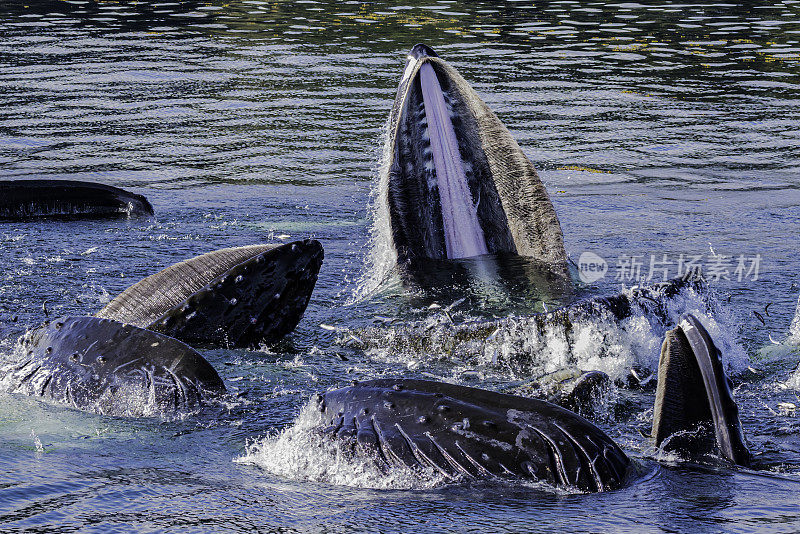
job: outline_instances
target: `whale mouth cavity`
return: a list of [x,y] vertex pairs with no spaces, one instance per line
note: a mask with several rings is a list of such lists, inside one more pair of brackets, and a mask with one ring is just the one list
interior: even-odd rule
[[427,46],[417,45],[410,54],[393,112],[394,137],[393,156],[389,170],[389,208],[395,244],[400,260],[412,260],[418,257],[439,258],[463,258],[498,252],[517,252],[516,248],[481,138],[479,124],[469,105],[474,93],[469,86],[454,78],[455,71],[435,55]]

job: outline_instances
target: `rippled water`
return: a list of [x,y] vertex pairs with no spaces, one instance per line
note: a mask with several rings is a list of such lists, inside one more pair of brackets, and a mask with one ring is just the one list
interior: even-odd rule
[[[0,530],[7,531],[319,530],[692,531],[800,530],[800,424],[789,403],[798,404],[797,336],[787,338],[798,295],[796,234],[800,217],[800,3],[674,4],[551,2],[426,2],[419,4],[312,1],[293,2],[233,1],[118,2],[5,0],[0,15],[0,178],[73,178],[125,187],[149,197],[157,213],[156,221],[1,223],[0,334],[6,352],[13,337],[51,314],[91,314],[123,288],[173,262],[226,246],[315,237],[323,242],[327,255],[314,296],[302,324],[288,340],[267,351],[205,350],[239,400],[177,421],[108,419],[5,395],[0,398]],[[382,489],[318,466],[332,457],[301,455],[274,436],[290,426],[312,392],[360,378],[380,376],[435,376],[494,387],[526,377],[436,354],[361,346],[347,337],[376,325],[402,337],[407,321],[440,321],[443,313],[429,304],[451,305],[455,320],[540,310],[540,298],[483,284],[412,296],[393,279],[368,292],[371,215],[367,203],[375,183],[382,133],[407,50],[423,41],[458,68],[511,130],[548,185],[573,260],[589,249],[609,261],[609,275],[576,295],[615,293],[623,280],[614,279],[625,256],[641,256],[647,272],[651,255],[700,255],[705,263],[731,259],[728,280],[711,281],[723,330],[746,352],[757,372],[746,375],[738,393],[746,432],[763,469],[751,472],[656,461],[638,430],[647,427],[652,393],[618,390],[626,409],[612,409],[597,421],[643,465],[642,480],[618,492],[576,496],[523,486],[400,484]],[[237,461],[264,438],[281,467]],[[618,372],[633,362],[656,361],[652,354],[631,354],[653,343],[652,336],[619,354]],[[737,280],[735,259],[760,257],[759,277]]]

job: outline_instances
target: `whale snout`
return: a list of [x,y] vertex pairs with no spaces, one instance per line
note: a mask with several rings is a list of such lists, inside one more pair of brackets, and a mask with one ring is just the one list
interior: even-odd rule
[[427,57],[439,57],[433,49],[426,45],[421,43],[414,46],[409,53],[409,57],[418,60]]

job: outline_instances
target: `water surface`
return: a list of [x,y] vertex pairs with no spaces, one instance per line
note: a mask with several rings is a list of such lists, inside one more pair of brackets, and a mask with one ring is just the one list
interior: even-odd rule
[[[0,17],[0,178],[62,178],[98,181],[145,194],[157,212],[155,221],[0,223],[0,333],[6,353],[17,334],[55,314],[91,314],[132,283],[174,262],[222,247],[313,237],[322,240],[327,255],[310,308],[296,332],[279,345],[262,351],[204,350],[237,398],[235,402],[178,420],[106,418],[5,395],[0,404],[0,528],[6,532],[55,531],[422,530],[699,532],[800,530],[800,424],[787,403],[800,404],[793,370],[800,358],[789,332],[800,287],[796,236],[800,215],[800,3],[666,4],[558,2],[301,2],[233,1],[117,2],[5,0]],[[710,282],[720,321],[758,372],[739,388],[743,424],[764,470],[758,472],[655,462],[640,429],[648,427],[652,392],[616,392],[635,408],[606,412],[597,422],[644,466],[641,481],[609,494],[577,495],[521,485],[426,485],[419,482],[375,490],[382,482],[323,469],[323,480],[305,480],[315,471],[291,450],[270,450],[285,462],[284,469],[233,461],[245,455],[249,444],[290,427],[312,392],[361,378],[384,376],[431,376],[491,387],[526,377],[434,354],[363,348],[320,323],[351,331],[384,324],[389,335],[401,335],[408,320],[440,320],[440,304],[457,320],[540,311],[542,295],[499,291],[491,285],[411,296],[394,279],[365,291],[372,224],[368,201],[375,184],[383,130],[408,49],[423,41],[454,65],[504,121],[539,171],[551,194],[572,259],[593,250],[610,264],[607,278],[577,290],[579,295],[611,293],[635,281],[619,274],[626,257],[639,256],[647,273],[651,255],[677,263],[681,254],[719,265],[722,279]],[[657,355],[622,347],[610,368],[622,376],[633,362],[653,368]],[[738,258],[760,258],[758,277],[735,275]],[[330,462],[322,453],[306,461]]]

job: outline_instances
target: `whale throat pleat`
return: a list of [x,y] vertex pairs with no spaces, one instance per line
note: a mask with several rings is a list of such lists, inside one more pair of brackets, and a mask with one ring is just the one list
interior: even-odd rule
[[440,198],[446,250],[448,258],[460,258],[476,256],[488,253],[485,237],[479,222],[476,207],[473,203],[462,160],[456,135],[438,78],[430,63],[424,63],[420,69],[420,82],[421,86]]

